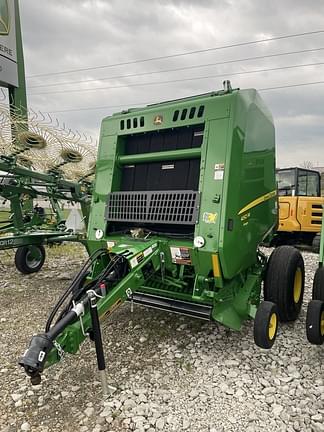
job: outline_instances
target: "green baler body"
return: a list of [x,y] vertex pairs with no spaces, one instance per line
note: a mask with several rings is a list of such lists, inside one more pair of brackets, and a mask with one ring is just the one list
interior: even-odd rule
[[[243,319],[254,314],[259,301],[262,267],[257,251],[258,245],[272,229],[277,219],[275,183],[275,141],[272,117],[256,91],[252,89],[213,93],[154,105],[139,109],[133,109],[105,118],[102,123],[95,184],[88,231],[88,247],[90,251],[103,247],[109,248],[111,252],[121,254],[126,250],[136,255],[136,251],[145,248],[145,242],[154,241],[164,255],[166,278],[161,277],[160,272],[136,291],[198,303],[210,304],[213,308],[212,317],[233,328],[239,328]],[[156,219],[156,223],[129,219],[129,211],[125,213],[125,208],[133,205],[131,201],[133,194],[154,191],[164,193],[163,184],[168,184],[168,192],[186,191],[186,185],[196,184],[198,195],[198,209],[193,224],[186,224],[187,230],[181,220],[166,224]],[[120,217],[111,221],[107,215],[107,200],[108,194],[121,192],[127,195],[117,213]],[[120,232],[125,228],[145,228],[154,232],[147,238],[136,239]],[[202,247],[194,247],[193,237],[202,236],[205,243]],[[187,256],[173,257],[175,248],[179,248]],[[215,256],[220,271],[215,273]],[[157,223],[161,232],[156,236],[155,229]],[[161,212],[176,211],[164,208]],[[95,236],[101,229],[102,235]],[[166,193],[164,200],[170,199]],[[196,175],[197,179],[187,178]],[[182,236],[174,238],[175,233]]]
[[[88,283],[104,281],[107,290],[97,302],[100,319],[107,317],[125,300],[219,322],[238,331],[246,318],[254,318],[260,301],[261,285],[267,260],[257,247],[276,225],[277,220],[274,129],[272,118],[255,90],[235,90],[227,92],[217,92],[130,110],[103,119],[96,168],[96,175],[88,227],[87,250],[91,255],[100,249],[106,250],[104,257],[92,263],[92,272],[83,288],[85,295]],[[92,326],[88,307],[84,314],[65,328],[55,340],[68,353],[75,353],[85,338],[84,330],[89,332]],[[122,275],[112,272],[114,283],[101,278],[102,272],[118,260],[126,266]],[[46,367],[61,359],[54,347],[47,357]]]

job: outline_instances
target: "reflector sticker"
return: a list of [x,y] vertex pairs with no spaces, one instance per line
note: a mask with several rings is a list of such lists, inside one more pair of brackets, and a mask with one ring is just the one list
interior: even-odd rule
[[108,316],[118,308],[122,303],[123,302],[122,299],[118,299],[111,307],[110,309],[105,312],[105,313],[100,316],[100,321],[101,321],[105,320]]
[[212,261],[214,277],[219,277],[221,276],[220,267],[219,259],[218,254],[213,254],[212,257]]
[[170,164],[166,165],[162,165],[162,170],[167,170],[174,169],[174,164]]
[[170,247],[171,256],[172,258],[172,262],[178,264],[184,264],[189,265],[192,263],[190,257],[189,248],[185,247]]

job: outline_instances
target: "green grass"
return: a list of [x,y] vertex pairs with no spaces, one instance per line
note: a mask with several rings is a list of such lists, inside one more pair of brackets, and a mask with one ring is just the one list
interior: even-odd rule
[[67,242],[58,245],[54,245],[46,248],[47,257],[50,259],[51,258],[59,257],[67,255],[67,256],[74,257],[82,257],[82,256],[86,257],[86,250],[84,246],[82,244],[78,243]]

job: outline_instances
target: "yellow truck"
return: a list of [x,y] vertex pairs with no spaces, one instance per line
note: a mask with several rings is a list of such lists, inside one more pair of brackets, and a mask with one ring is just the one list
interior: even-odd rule
[[277,169],[277,182],[279,202],[279,219],[277,235],[274,240],[274,245],[289,244],[299,245],[298,244],[311,246],[314,251],[318,252],[319,248],[322,216],[323,211],[324,197],[321,197],[320,178],[319,172],[309,169],[295,167],[291,168]]

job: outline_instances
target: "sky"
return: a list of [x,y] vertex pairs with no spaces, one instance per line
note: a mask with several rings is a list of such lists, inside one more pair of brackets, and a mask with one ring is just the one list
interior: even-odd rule
[[[322,82],[317,84],[259,91],[273,114],[276,129],[277,165],[281,167],[299,165],[310,162],[315,166],[324,166],[324,2],[320,0],[212,0],[144,0],[20,0],[20,8],[29,106],[37,111],[47,112],[69,127],[98,138],[101,118],[126,108],[221,89],[223,80],[230,79],[233,87],[259,89]],[[215,48],[289,35],[317,31],[323,32],[219,49]],[[204,50],[198,53],[178,56],[174,55]],[[164,56],[170,57],[156,60],[139,61]],[[250,59],[272,55],[266,58]]]

